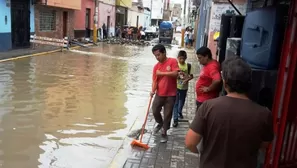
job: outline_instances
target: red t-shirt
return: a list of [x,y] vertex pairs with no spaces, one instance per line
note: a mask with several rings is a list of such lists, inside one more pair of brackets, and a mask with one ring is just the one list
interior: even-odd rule
[[218,62],[215,60],[213,60],[207,64],[201,69],[199,78],[198,79],[196,83],[196,100],[199,102],[203,102],[209,99],[215,98],[219,96],[219,90],[215,90],[205,93],[201,92],[199,88],[204,87],[209,87],[215,79],[216,80],[221,80],[220,70],[220,66]]
[[167,58],[167,60],[166,61],[162,63],[158,63],[154,66],[153,73],[153,80],[157,79],[157,93],[155,93],[159,96],[176,96],[177,88],[177,81],[176,83],[177,77],[161,76],[156,76],[156,71],[159,70],[162,72],[177,71],[179,70],[178,63],[176,59],[172,58]]

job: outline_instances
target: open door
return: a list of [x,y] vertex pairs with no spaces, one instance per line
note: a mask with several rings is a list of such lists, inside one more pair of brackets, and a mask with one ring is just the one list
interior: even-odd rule
[[67,25],[68,21],[68,12],[64,11],[63,14],[63,38],[66,37],[68,37],[68,33],[67,31],[68,25],[67,27],[68,23]]
[[110,29],[110,16],[107,16],[107,37],[111,36],[109,35]]

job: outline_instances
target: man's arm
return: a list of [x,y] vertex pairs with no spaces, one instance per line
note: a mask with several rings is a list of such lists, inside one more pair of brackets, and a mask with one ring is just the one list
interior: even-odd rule
[[185,144],[188,149],[192,152],[194,153],[198,153],[197,145],[199,144],[203,136],[206,125],[206,121],[204,117],[205,109],[205,103],[203,103],[198,109],[195,116],[193,121],[190,126],[190,128],[185,138]]
[[208,91],[211,91],[216,90],[220,87],[221,83],[221,76],[220,74],[219,67],[214,67],[216,66],[212,67],[211,67],[210,71],[210,75],[213,81],[212,80],[212,84],[208,87]]
[[178,75],[178,71],[177,70],[175,71],[166,72],[162,72],[158,70],[157,71],[157,75],[160,76],[164,76],[177,77]]
[[203,137],[199,134],[195,132],[191,129],[189,129],[186,135],[185,142],[186,147],[192,152],[195,153],[199,153],[197,146],[200,142],[202,138]]
[[153,96],[155,93],[157,89],[157,75],[156,74],[157,68],[155,65],[153,69],[152,82],[152,89],[150,93],[150,96]]
[[162,72],[158,70],[157,70],[156,74],[158,75],[156,76],[163,76],[176,77],[178,76],[179,66],[178,68],[178,63],[176,59],[172,60],[172,62],[170,66],[171,67],[171,71],[167,72]]

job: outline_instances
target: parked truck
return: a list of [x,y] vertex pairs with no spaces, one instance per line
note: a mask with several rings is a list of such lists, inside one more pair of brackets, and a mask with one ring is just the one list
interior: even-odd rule
[[173,35],[173,26],[171,22],[167,21],[162,21],[159,26],[159,43],[164,43],[162,42],[170,44],[172,43]]

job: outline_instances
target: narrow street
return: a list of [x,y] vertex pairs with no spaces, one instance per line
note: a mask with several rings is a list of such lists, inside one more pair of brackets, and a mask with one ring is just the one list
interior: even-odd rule
[[[59,52],[48,55],[21,59],[14,61],[4,62],[0,64],[1,71],[0,76],[1,81],[0,104],[0,167],[21,167],[25,168],[40,167],[56,167],[60,168],[68,167],[77,168],[86,167],[91,168],[100,167],[105,168],[114,163],[116,154],[123,162],[126,156],[120,154],[120,150],[126,141],[126,136],[133,128],[138,127],[143,120],[143,116],[146,110],[151,86],[151,72],[156,61],[151,52],[151,46],[146,47],[100,44],[100,46],[87,49],[78,49],[71,51]],[[168,50],[168,56],[175,57],[179,49],[175,46]]]

